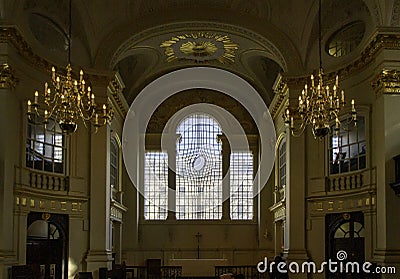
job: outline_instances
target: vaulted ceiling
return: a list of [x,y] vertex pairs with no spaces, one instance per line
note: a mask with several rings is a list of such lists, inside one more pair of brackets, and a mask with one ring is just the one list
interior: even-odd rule
[[[94,1],[72,0],[72,63],[97,71],[119,71],[126,86],[124,93],[128,102],[132,101],[140,89],[160,75],[179,68],[201,65],[223,68],[238,74],[250,82],[260,93],[268,105],[274,95],[272,86],[279,71],[287,76],[300,76],[308,74],[318,66],[318,0],[312,0],[125,0],[98,0]],[[4,8],[1,17],[4,24],[16,25],[34,51],[39,55],[60,66],[66,64],[67,57],[68,0],[0,0]],[[372,34],[381,26],[395,27],[400,25],[399,13],[400,0],[322,0],[322,40],[324,47],[332,35],[349,23],[360,21],[365,24],[365,33],[355,51],[343,57],[333,57],[323,50],[323,60],[324,68],[334,70],[357,58],[368,42]]]

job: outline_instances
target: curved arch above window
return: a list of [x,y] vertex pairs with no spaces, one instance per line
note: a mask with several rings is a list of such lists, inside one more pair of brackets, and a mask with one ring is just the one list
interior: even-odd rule
[[334,239],[341,238],[360,238],[365,236],[364,231],[364,226],[359,222],[346,222],[341,225],[337,229],[334,234]]
[[365,23],[362,21],[355,21],[346,25],[337,31],[329,38],[327,43],[326,48],[327,53],[331,56],[337,57],[341,57],[346,55],[352,52],[359,45],[363,38],[365,33],[366,27]]

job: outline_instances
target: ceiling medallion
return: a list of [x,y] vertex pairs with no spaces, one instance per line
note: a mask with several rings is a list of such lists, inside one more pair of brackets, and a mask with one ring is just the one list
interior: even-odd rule
[[218,61],[223,64],[234,63],[235,61],[235,51],[239,48],[238,44],[234,43],[229,36],[210,32],[203,32],[199,32],[184,34],[175,36],[168,40],[161,43],[160,47],[165,49],[165,54],[167,58],[167,62],[170,62],[181,59],[190,60],[197,62],[213,61],[214,60]]

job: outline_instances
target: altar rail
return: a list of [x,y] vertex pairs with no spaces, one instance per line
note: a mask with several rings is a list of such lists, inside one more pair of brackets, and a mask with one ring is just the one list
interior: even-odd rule
[[182,274],[182,267],[178,266],[161,266],[159,272],[150,272],[146,266],[128,266],[111,270],[107,270],[107,268],[99,268],[99,279],[129,279],[127,278],[136,279],[158,279],[177,278],[181,278]]
[[239,275],[240,274],[244,276],[241,278],[248,279],[262,279],[269,278],[268,274],[266,273],[259,273],[256,266],[216,266],[215,269],[215,278],[219,278],[220,275],[229,273],[237,275]]

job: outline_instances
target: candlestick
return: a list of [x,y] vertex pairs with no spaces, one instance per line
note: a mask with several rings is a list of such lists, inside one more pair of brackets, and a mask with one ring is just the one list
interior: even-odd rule
[[52,67],[52,80],[55,81],[55,67]]

